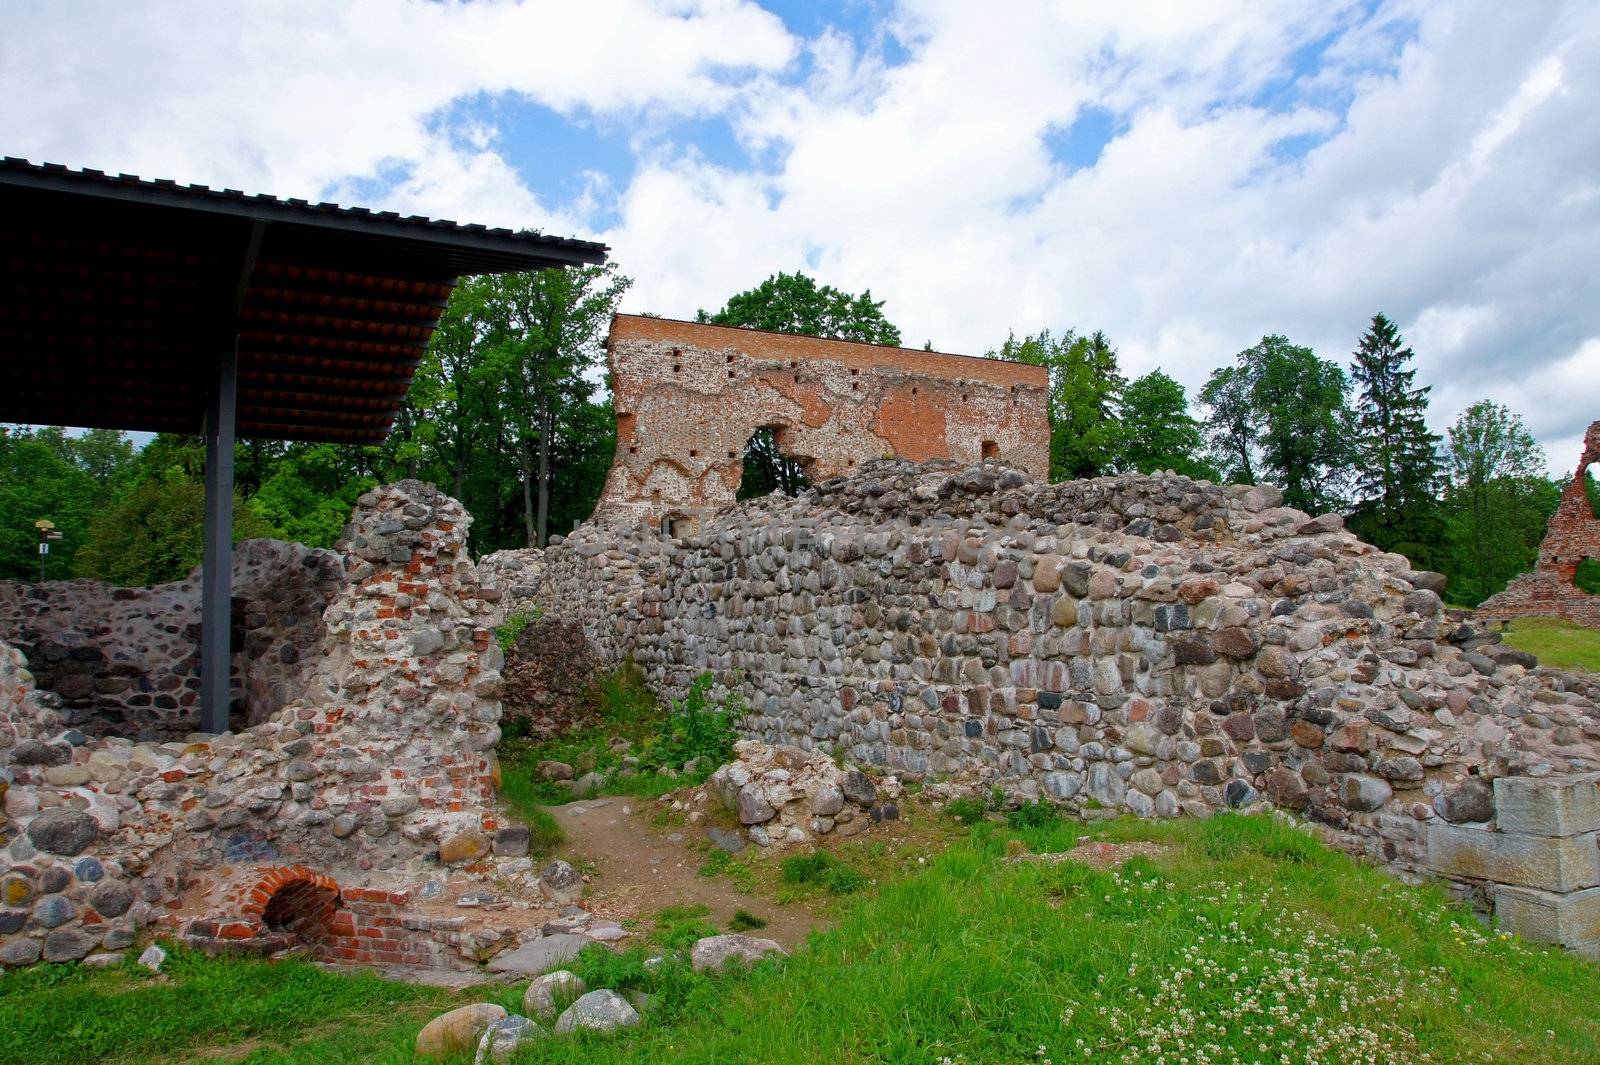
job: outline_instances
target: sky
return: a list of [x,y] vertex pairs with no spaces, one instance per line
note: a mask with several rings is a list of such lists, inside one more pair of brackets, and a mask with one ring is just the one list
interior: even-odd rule
[[13,3],[0,44],[0,153],[22,158],[602,240],[633,284],[622,309],[686,318],[779,271],[801,270],[849,292],[869,288],[910,345],[981,354],[1015,333],[1104,330],[1131,377],[1159,367],[1196,391],[1210,372],[1268,333],[1280,333],[1344,364],[1374,313],[1391,316],[1415,351],[1439,431],[1480,398],[1510,405],[1545,446],[1553,474],[1572,468],[1585,425],[1600,416],[1600,8],[1591,0],[1319,0],[1315,2],[1027,0],[589,0],[555,3],[312,0],[104,2]]

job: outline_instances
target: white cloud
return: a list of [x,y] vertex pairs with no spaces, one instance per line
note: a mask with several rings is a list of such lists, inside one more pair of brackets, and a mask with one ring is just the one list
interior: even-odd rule
[[[1486,395],[1516,407],[1546,443],[1555,469],[1572,460],[1557,448],[1600,414],[1600,203],[1592,163],[1600,154],[1600,7],[1578,0],[1506,5],[1495,0],[1358,2],[1189,0],[1133,4],[901,0],[863,46],[841,32],[800,41],[752,3],[598,0],[580,5],[287,0],[272,6],[58,4],[23,6],[0,45],[0,140],[6,153],[300,195],[377,199],[376,205],[498,225],[531,225],[605,239],[636,284],[630,306],[681,316],[712,305],[776,270],[804,267],[841,288],[871,287],[911,342],[982,352],[1014,329],[1104,328],[1134,373],[1160,365],[1190,386],[1265,332],[1280,332],[1343,361],[1372,313],[1384,310],[1405,330],[1434,389],[1436,426]],[[508,95],[633,132],[632,172],[586,175],[576,198],[554,203],[528,189],[510,136],[472,105],[482,95]],[[1052,157],[1049,144],[1090,105],[1113,112],[1120,132],[1092,165],[1075,169]],[[673,116],[719,117],[760,163],[735,169],[672,137]],[[1320,70],[1296,69],[1301,50],[1325,42]],[[1303,156],[1282,151],[1286,138],[1317,141]],[[905,51],[895,63],[879,47],[888,33]]]

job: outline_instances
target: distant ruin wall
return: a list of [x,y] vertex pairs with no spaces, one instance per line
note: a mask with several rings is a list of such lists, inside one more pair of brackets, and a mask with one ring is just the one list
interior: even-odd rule
[[734,507],[690,537],[586,525],[544,552],[496,558],[493,571],[556,617],[578,619],[606,657],[632,656],[657,686],[674,695],[706,669],[751,701],[747,735],[808,748],[838,748],[863,764],[1001,786],[1014,795],[1163,816],[1247,806],[1262,798],[1321,823],[1339,845],[1418,872],[1426,871],[1426,826],[1493,819],[1493,777],[1600,770],[1600,684],[1547,669],[1475,629],[1446,622],[1439,598],[1401,556],[1383,553],[1346,532],[1337,516],[1312,517],[1281,505],[1278,491],[1139,474],[1042,486],[1014,469],[878,462],[791,499],[775,496]]
[[1600,561],[1600,518],[1596,518],[1587,496],[1585,474],[1590,465],[1600,461],[1600,420],[1588,427],[1583,452],[1571,482],[1564,489],[1557,509],[1549,521],[1534,572],[1514,578],[1506,588],[1477,607],[1478,616],[1489,620],[1531,616],[1549,616],[1600,629],[1600,596],[1588,594],[1574,584],[1578,567],[1586,559]]
[[997,458],[1043,479],[1049,466],[1048,382],[1045,368],[1010,362],[620,314],[613,321],[608,347],[618,431],[617,455],[595,514],[598,519],[636,522],[683,516],[694,521],[734,501],[741,481],[745,445],[757,430],[772,429],[784,455],[801,463],[812,482],[852,472],[864,462],[893,455],[915,461],[951,458],[967,463]]
[[[0,639],[25,653],[37,687],[61,696],[64,721],[89,733],[143,739],[175,739],[198,729],[200,576],[198,568],[185,580],[146,588],[125,588],[85,579],[39,583],[0,582]],[[232,603],[234,728],[258,724],[300,694],[322,637],[322,614],[344,583],[342,560],[338,553],[265,539],[244,541],[234,548]]]

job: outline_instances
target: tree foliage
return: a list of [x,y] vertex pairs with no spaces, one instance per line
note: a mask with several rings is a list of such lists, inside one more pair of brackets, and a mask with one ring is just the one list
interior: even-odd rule
[[804,273],[777,273],[755,287],[731,297],[723,308],[713,313],[697,311],[696,320],[705,323],[736,326],[889,345],[901,345],[901,333],[882,313],[883,301],[873,301],[870,290],[854,295],[818,283]]
[[1124,439],[1121,406],[1126,381],[1121,374],[1116,351],[1101,331],[1082,336],[1070,329],[1058,337],[1047,330],[1017,340],[1014,334],[987,356],[1047,367],[1049,375],[1048,411],[1051,427],[1051,480],[1099,476],[1116,470]]
[[1381,313],[1374,316],[1353,357],[1352,378],[1360,391],[1356,405],[1355,484],[1360,499],[1349,518],[1352,530],[1379,547],[1405,554],[1420,568],[1435,568],[1442,556],[1443,517],[1438,501],[1441,472],[1438,448],[1440,437],[1429,430],[1425,419],[1431,386],[1416,387],[1413,354],[1392,322]]
[[1199,422],[1189,413],[1187,395],[1181,383],[1158,369],[1131,382],[1123,392],[1121,417],[1124,429],[1119,468],[1144,473],[1169,470],[1199,479],[1220,480],[1217,468],[1202,458],[1204,439]]
[[1252,484],[1257,477],[1282,486],[1286,505],[1314,513],[1340,508],[1351,472],[1353,416],[1347,404],[1348,380],[1342,368],[1280,335],[1270,335],[1237,355],[1235,365],[1214,371],[1200,395],[1208,410],[1207,431],[1217,462],[1237,480]]
[[1545,454],[1518,415],[1501,405],[1484,399],[1468,408],[1448,431],[1445,455],[1449,482],[1445,503],[1449,521],[1449,550],[1450,596],[1453,602],[1473,606],[1502,589],[1511,578],[1533,566],[1548,518],[1558,502],[1559,490],[1545,475]]

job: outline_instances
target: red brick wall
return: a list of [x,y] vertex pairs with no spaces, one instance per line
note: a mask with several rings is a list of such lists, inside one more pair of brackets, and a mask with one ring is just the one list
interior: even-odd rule
[[1600,520],[1595,517],[1587,497],[1583,476],[1591,463],[1600,462],[1600,420],[1590,425],[1585,438],[1585,448],[1571,482],[1564,488],[1558,508],[1549,520],[1535,572],[1515,578],[1504,591],[1484,602],[1477,610],[1478,617],[1492,620],[1528,616],[1552,616],[1600,629],[1600,596],[1588,595],[1573,584],[1579,563],[1586,558],[1600,560]]
[[602,517],[652,521],[671,514],[691,515],[732,503],[740,481],[744,445],[757,429],[772,427],[785,454],[802,462],[813,482],[850,472],[861,462],[891,454],[917,460],[948,458],[976,464],[988,454],[1045,480],[1049,472],[1048,375],[1044,368],[1004,361],[620,314],[614,318],[608,343],[619,438],[617,457],[596,513]]

